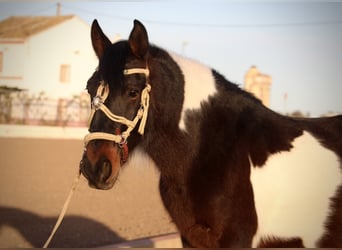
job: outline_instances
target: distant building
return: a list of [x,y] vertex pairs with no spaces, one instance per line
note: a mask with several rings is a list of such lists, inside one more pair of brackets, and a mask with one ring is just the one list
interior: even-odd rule
[[97,60],[91,46],[90,33],[90,26],[74,15],[62,16],[40,16],[18,17],[10,17],[4,20],[0,21],[0,86],[17,87],[23,89],[27,89],[32,93],[44,92],[46,96],[53,98],[68,98],[74,95],[80,94],[85,88],[87,80],[97,65]]
[[247,72],[245,76],[244,87],[245,90],[253,94],[259,99],[261,100],[263,104],[267,107],[270,107],[270,89],[272,82],[272,78],[269,76],[265,74],[260,73],[258,69],[254,66],[252,66]]

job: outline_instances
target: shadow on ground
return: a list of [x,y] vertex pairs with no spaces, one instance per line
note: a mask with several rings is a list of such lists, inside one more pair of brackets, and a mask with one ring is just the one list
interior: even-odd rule
[[[126,241],[106,226],[98,222],[88,218],[80,216],[66,216],[63,220],[60,226],[50,244],[49,247],[93,247],[106,245]],[[28,242],[34,247],[42,247],[49,236],[57,220],[57,217],[43,217],[31,212],[16,208],[8,207],[4,207],[0,206],[0,229],[6,225],[16,229],[23,237]]]

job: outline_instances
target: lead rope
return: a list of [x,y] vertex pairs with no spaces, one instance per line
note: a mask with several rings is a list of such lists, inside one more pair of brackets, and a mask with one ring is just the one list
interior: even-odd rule
[[[92,121],[95,113],[97,110],[101,110],[107,117],[113,121],[118,122],[127,126],[127,130],[120,135],[116,135],[102,132],[96,132],[90,133],[84,137],[84,142],[86,146],[89,141],[96,139],[103,139],[113,141],[119,144],[124,144],[131,132],[135,127],[140,120],[140,125],[137,132],[143,135],[147,119],[149,106],[149,102],[150,98],[149,93],[151,91],[151,87],[149,83],[147,83],[141,94],[141,106],[138,111],[136,117],[131,121],[124,117],[115,115],[104,105],[104,101],[105,101],[109,94],[109,86],[102,81],[100,85],[97,90],[97,93],[92,102],[92,108],[90,116],[88,123],[88,127],[90,127]],[[70,191],[55,225],[49,237],[43,246],[43,248],[47,248],[49,245],[60,225],[64,217],[71,200],[73,194],[76,188],[81,175],[80,171],[74,181]],[[124,70],[124,75],[127,75],[141,73],[145,74],[147,81],[149,76],[149,72],[148,68],[134,68]]]
[[54,236],[62,221],[64,217],[68,207],[70,203],[70,201],[80,179],[81,173],[79,172],[73,182],[71,189],[63,206],[61,212],[53,229],[49,237],[43,246],[43,248],[47,248],[49,245]]
[[[127,126],[127,130],[120,135],[106,133],[102,132],[98,132],[90,133],[84,137],[84,142],[86,146],[89,141],[96,139],[101,139],[110,140],[115,142],[119,144],[124,144],[131,132],[135,127],[140,120],[140,125],[138,129],[139,134],[143,135],[147,119],[149,106],[149,102],[150,98],[149,93],[151,90],[151,85],[147,82],[145,87],[142,92],[141,97],[141,106],[138,111],[136,117],[131,121],[124,117],[115,115],[104,105],[104,101],[105,101],[109,94],[109,86],[102,81],[97,90],[97,93],[92,102],[92,108],[90,116],[88,123],[88,127],[90,127],[92,121],[95,113],[97,110],[101,110],[108,118],[116,122],[118,122]],[[68,207],[70,203],[70,201],[80,179],[81,173],[79,172],[74,181],[72,185],[71,189],[63,206],[61,212],[53,229],[49,237],[43,246],[43,248],[47,248],[49,245],[60,225],[64,217]],[[124,75],[128,75],[132,74],[141,73],[145,74],[147,81],[149,76],[149,72],[148,68],[135,68],[123,70]]]

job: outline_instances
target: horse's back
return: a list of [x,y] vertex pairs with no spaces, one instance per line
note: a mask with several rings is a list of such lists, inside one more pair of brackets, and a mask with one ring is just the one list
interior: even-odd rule
[[337,117],[299,120],[304,129],[304,133],[293,141],[291,150],[271,155],[263,167],[252,167],[251,179],[253,186],[258,219],[258,230],[253,241],[253,246],[258,246],[261,241],[268,242],[272,247],[280,239],[301,239],[305,247],[326,246],[341,246],[342,242],[342,199],[341,195],[342,167],[342,115]]
[[306,119],[302,119],[301,122],[306,130],[310,131],[317,139],[321,141],[322,145],[323,145],[333,151],[342,159],[342,115],[337,116],[320,118]]

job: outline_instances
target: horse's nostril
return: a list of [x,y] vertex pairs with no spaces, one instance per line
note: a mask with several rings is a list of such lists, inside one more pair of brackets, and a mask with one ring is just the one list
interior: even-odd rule
[[99,178],[102,182],[106,182],[106,181],[110,176],[112,171],[112,167],[110,161],[106,159],[102,161],[101,162],[99,168]]

